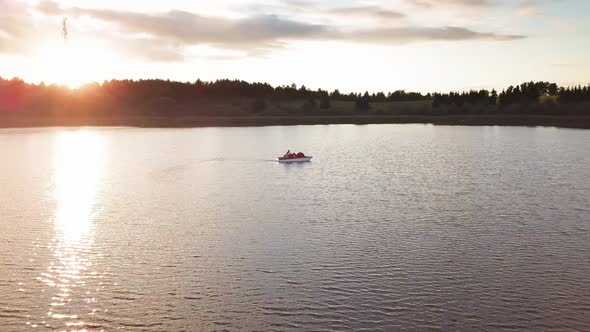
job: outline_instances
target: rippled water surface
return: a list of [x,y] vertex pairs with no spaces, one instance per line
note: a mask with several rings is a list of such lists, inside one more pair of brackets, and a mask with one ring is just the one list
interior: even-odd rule
[[[590,131],[547,128],[439,127],[424,125],[350,125],[249,128],[163,129],[0,129],[0,331],[41,330],[126,330],[149,331],[184,330],[485,330],[590,330]],[[315,155],[311,164],[282,165],[271,160],[288,148]]]

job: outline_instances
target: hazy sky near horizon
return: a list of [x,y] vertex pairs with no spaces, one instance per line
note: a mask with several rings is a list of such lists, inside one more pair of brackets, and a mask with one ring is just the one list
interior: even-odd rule
[[[55,82],[71,85],[114,78],[159,78],[187,81],[227,78],[269,82],[274,85],[297,83],[313,88],[336,89],[343,91],[391,91],[399,89],[423,91],[442,91],[478,88],[500,88],[525,81],[547,80],[565,85],[590,83],[590,38],[590,0],[245,0],[199,1],[62,0],[54,1],[18,0],[0,0],[0,77],[18,76],[33,82]],[[68,41],[64,44],[62,36],[62,17],[68,18]]]

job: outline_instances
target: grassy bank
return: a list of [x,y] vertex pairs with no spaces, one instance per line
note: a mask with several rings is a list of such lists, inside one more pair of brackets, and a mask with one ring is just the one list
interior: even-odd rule
[[80,116],[61,117],[39,116],[6,116],[0,117],[0,127],[5,128],[70,126],[121,126],[163,128],[212,127],[270,126],[283,125],[351,124],[400,124],[419,123],[439,125],[492,126],[544,126],[570,128],[590,129],[590,117],[514,115],[505,115],[492,114],[488,115],[350,115],[328,116],[176,116],[172,117],[164,116],[118,116],[102,117]]

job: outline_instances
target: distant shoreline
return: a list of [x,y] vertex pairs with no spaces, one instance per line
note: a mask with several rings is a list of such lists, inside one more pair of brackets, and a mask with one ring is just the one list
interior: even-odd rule
[[173,117],[151,116],[90,117],[37,117],[9,115],[0,116],[0,128],[55,127],[102,126],[121,126],[147,128],[181,128],[204,127],[252,127],[275,126],[306,125],[351,124],[361,125],[370,124],[422,124],[445,125],[478,126],[511,126],[534,127],[551,127],[585,129],[590,129],[590,117],[582,116],[565,116],[509,115],[490,114],[486,115],[349,115],[327,116],[229,116],[225,117],[217,116],[179,116]]

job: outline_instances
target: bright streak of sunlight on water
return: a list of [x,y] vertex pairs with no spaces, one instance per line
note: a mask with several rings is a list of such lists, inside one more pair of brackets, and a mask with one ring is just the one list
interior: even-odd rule
[[79,131],[59,133],[56,137],[55,168],[54,180],[56,205],[55,224],[56,230],[64,244],[71,245],[78,244],[82,241],[88,242],[88,234],[91,230],[95,195],[101,170],[102,154],[101,137],[95,132],[81,130]]
[[80,291],[85,288],[89,278],[93,278],[96,274],[93,268],[91,249],[93,241],[93,220],[95,213],[95,198],[102,168],[102,138],[98,133],[85,130],[59,132],[55,138],[54,175],[54,197],[56,204],[54,219],[55,236],[49,246],[54,255],[46,271],[42,273],[37,279],[53,289],[53,293],[47,314],[49,318],[60,321],[69,329],[78,328],[83,331],[86,324],[81,319],[84,314],[74,303],[81,301],[92,304],[95,300],[90,291]]

